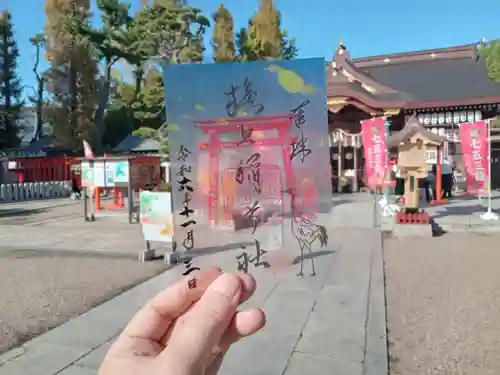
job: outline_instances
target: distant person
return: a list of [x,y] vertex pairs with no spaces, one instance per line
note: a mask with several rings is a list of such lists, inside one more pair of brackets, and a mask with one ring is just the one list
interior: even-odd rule
[[453,180],[453,167],[451,161],[447,158],[449,157],[445,157],[443,158],[442,169],[442,185],[443,195],[442,193],[443,198],[451,198],[452,196]]
[[402,179],[402,174],[401,169],[397,164],[395,162],[392,168],[392,172],[394,173],[395,181],[395,195],[399,197],[404,196],[404,185],[405,181],[403,177]]
[[428,192],[430,196],[429,195],[430,200],[427,201],[438,199],[437,198],[436,189],[436,182],[437,168],[436,164],[432,164],[431,166],[431,170],[428,174],[427,181],[427,192]]
[[248,274],[239,276],[223,273],[216,268],[192,273],[184,279],[162,291],[152,299],[135,315],[109,350],[99,370],[99,375],[214,375],[218,373],[225,354],[232,345],[244,337],[252,335],[265,326],[265,315],[261,309],[252,309],[241,312],[237,311],[238,306],[252,296],[256,288],[256,281]]
[[71,195],[73,199],[81,199],[82,197],[82,193],[81,189],[78,185],[76,178],[73,173],[71,180],[71,187],[72,191]]

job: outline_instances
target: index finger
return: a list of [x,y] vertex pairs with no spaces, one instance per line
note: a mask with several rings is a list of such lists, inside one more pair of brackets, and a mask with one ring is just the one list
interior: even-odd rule
[[118,341],[123,337],[159,342],[170,326],[175,319],[184,313],[194,302],[200,298],[208,287],[222,272],[220,268],[211,268],[206,270],[190,274],[180,281],[164,290],[154,297],[142,308],[135,315],[125,328]]

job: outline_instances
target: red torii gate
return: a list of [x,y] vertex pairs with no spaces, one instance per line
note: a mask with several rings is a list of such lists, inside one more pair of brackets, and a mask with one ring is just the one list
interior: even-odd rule
[[[280,146],[281,149],[287,188],[295,188],[295,178],[290,156],[289,145],[297,138],[290,135],[289,131],[296,115],[285,114],[287,115],[253,117],[245,118],[234,118],[214,120],[202,120],[194,122],[195,127],[207,134],[209,138],[208,142],[204,142],[199,145],[201,150],[208,150],[209,154],[209,179],[208,214],[210,222],[213,215],[214,204],[215,206],[215,216],[217,225],[219,214],[219,162],[220,152],[222,148],[232,149],[241,147]],[[261,131],[276,130],[279,136],[257,140],[250,138],[253,142],[247,142],[240,140],[231,140],[223,141],[220,139],[221,133],[239,133],[243,134],[245,128],[255,131]]]

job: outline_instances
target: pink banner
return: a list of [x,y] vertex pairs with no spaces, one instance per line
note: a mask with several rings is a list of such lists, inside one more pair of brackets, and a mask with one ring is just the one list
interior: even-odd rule
[[460,125],[459,132],[462,149],[463,158],[466,176],[467,193],[475,194],[487,194],[488,190],[489,173],[488,136],[488,127],[486,121],[480,121],[473,123],[465,123]]
[[365,170],[366,184],[371,188],[383,186],[387,169],[387,158],[386,135],[385,119],[369,119],[371,120],[362,121],[361,126],[363,141],[365,160]]

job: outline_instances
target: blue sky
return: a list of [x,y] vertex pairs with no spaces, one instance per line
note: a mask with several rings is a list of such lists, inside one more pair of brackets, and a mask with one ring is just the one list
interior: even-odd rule
[[[341,38],[354,57],[358,57],[397,52],[464,44],[478,41],[483,37],[489,40],[500,36],[500,28],[497,23],[499,6],[492,0],[477,0],[473,3],[469,0],[423,0],[411,3],[394,0],[375,1],[371,0],[317,0],[313,1],[295,0],[276,0],[276,4],[282,13],[283,25],[296,40],[300,49],[300,57],[323,57],[330,59]],[[34,51],[29,42],[29,37],[43,30],[45,20],[43,0],[0,0],[0,8],[7,7],[13,14],[16,34],[20,47],[21,56],[20,73],[25,85],[34,85],[34,77],[31,71]],[[227,0],[223,3],[232,12],[237,29],[244,26],[257,7],[258,0]],[[212,14],[221,0],[190,0],[190,5],[201,8],[206,14]],[[129,0],[135,10],[141,0]],[[207,42],[210,37],[211,31],[207,35]]]

